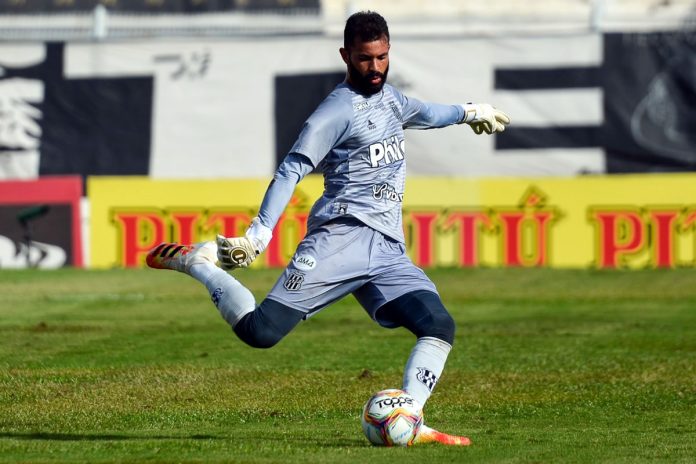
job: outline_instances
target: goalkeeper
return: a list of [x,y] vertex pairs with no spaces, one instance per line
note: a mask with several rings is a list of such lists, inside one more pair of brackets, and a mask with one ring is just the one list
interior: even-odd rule
[[[454,340],[455,324],[442,302],[432,281],[406,256],[402,223],[402,201],[404,193],[406,152],[404,142],[404,130],[438,128],[455,124],[468,124],[476,134],[502,132],[509,121],[507,115],[487,104],[444,104],[425,103],[406,96],[386,82],[389,69],[390,36],[386,22],[379,14],[370,11],[353,14],[346,22],[341,56],[347,67],[346,79],[333,90],[306,121],[296,142],[277,170],[262,202],[258,215],[242,237],[217,237],[217,241],[185,246],[171,243],[163,243],[149,252],[146,262],[150,267],[184,272],[203,283],[222,316],[241,340],[253,347],[267,348],[276,344],[300,322],[348,294],[353,294],[374,321],[387,328],[405,327],[418,338],[405,367],[402,388],[424,405],[440,377]],[[292,196],[295,185],[316,168],[323,173],[325,190],[312,208],[308,221],[308,232],[299,245],[291,261],[265,299],[257,305],[252,293],[226,271],[251,264],[270,242],[273,229]],[[421,441],[447,441],[446,437],[426,433],[431,429],[425,428]]]

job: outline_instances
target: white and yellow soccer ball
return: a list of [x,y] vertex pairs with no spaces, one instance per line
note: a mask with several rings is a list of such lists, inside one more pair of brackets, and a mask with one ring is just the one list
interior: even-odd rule
[[422,406],[410,395],[401,389],[388,389],[377,392],[364,405],[361,421],[364,434],[372,444],[382,446],[408,446],[412,445],[423,423]]

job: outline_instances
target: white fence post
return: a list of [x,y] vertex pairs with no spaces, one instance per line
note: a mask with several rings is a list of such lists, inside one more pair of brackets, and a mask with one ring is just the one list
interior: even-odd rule
[[106,38],[108,34],[108,12],[106,7],[102,4],[98,4],[93,11],[93,19],[92,38],[95,40],[100,41]]
[[606,8],[606,4],[608,0],[592,0],[591,4],[590,17],[590,30],[597,32],[601,30],[602,25],[605,12]]

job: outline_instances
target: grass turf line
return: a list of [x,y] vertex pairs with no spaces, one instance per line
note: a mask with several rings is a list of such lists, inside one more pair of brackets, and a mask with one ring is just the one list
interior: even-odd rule
[[[77,271],[0,271],[0,462],[214,462],[285,463],[420,462],[694,462],[696,443],[696,271],[580,271],[492,269],[463,270],[443,269],[429,272],[458,325],[455,345],[440,383],[426,408],[426,422],[440,430],[469,435],[475,444],[465,450],[431,445],[402,450],[371,447],[360,433],[360,407],[374,390],[400,386],[402,369],[415,339],[405,331],[380,329],[350,297],[304,323],[271,350],[254,350],[237,341],[208,299],[202,286],[178,273],[143,270]],[[236,274],[260,299],[275,281],[278,271],[243,271]]]

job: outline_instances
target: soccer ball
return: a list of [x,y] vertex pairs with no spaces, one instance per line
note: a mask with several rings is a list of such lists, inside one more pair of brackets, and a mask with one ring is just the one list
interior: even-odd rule
[[368,400],[364,407],[361,419],[363,431],[368,440],[374,445],[387,446],[410,446],[414,441],[423,422],[422,407],[415,399],[403,390],[395,389],[387,389],[376,393]]

